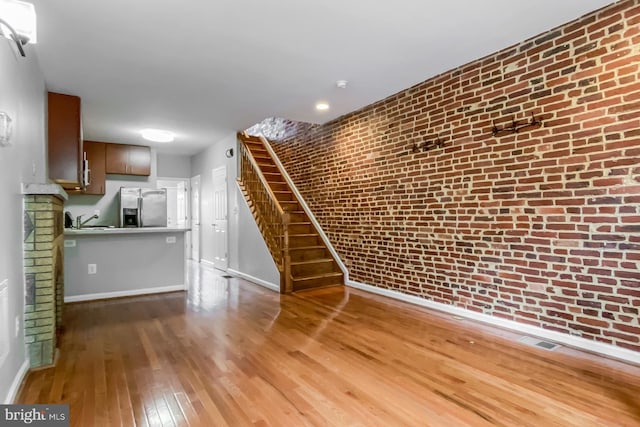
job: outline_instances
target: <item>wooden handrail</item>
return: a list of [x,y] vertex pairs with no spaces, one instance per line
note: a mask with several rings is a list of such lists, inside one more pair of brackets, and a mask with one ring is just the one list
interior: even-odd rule
[[284,293],[292,292],[292,286],[289,247],[289,232],[290,214],[283,209],[262,172],[257,162],[244,141],[249,137],[245,134],[239,134],[240,143],[239,147],[240,159],[240,181],[249,198],[253,208],[254,216],[269,250],[277,266],[281,276],[280,291]]

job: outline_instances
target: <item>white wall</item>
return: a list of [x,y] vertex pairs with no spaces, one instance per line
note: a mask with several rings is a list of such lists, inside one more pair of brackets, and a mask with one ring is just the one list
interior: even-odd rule
[[[43,77],[34,51],[31,46],[26,46],[26,58],[21,57],[14,51],[15,46],[3,37],[0,41],[0,110],[9,114],[13,121],[13,132],[12,145],[0,148],[0,252],[0,284],[7,278],[8,288],[8,312],[0,312],[0,326],[2,332],[9,334],[9,354],[0,366],[0,403],[6,402],[10,389],[26,358],[23,327],[24,299],[24,282],[22,250],[23,218],[21,182],[47,183],[45,128],[46,91]],[[17,338],[14,333],[14,324],[16,316],[21,324]]]
[[238,190],[236,183],[237,171],[237,153],[232,159],[225,156],[226,149],[233,148],[236,154],[237,139],[235,133],[215,143],[208,149],[191,157],[191,172],[193,176],[201,175],[201,258],[213,263],[213,229],[211,225],[213,221],[212,204],[212,170],[226,164],[228,181],[227,189],[228,197],[228,230],[229,268],[279,286],[279,274],[271,256],[243,197]]
[[191,178],[191,160],[190,156],[182,155],[174,155],[162,153],[157,153],[157,176],[165,178]]

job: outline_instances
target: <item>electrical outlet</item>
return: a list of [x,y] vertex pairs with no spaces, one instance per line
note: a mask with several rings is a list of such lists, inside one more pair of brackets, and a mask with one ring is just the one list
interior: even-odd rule
[[20,319],[19,315],[16,315],[15,320],[15,336],[16,338],[19,336],[20,330]]
[[166,239],[166,243],[171,244],[176,243],[176,237],[174,236],[167,236]]
[[64,247],[76,247],[76,240],[67,240],[65,239],[64,243]]
[[88,273],[89,275],[93,275],[97,273],[97,264],[88,264]]

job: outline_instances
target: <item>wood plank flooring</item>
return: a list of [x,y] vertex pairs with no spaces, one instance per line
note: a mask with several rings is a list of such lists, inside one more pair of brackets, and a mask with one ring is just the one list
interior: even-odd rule
[[347,288],[330,288],[283,296],[239,279],[226,279],[214,270],[192,264],[189,270],[189,291],[151,296],[66,305],[66,329],[62,338],[57,366],[28,374],[19,396],[19,403],[70,403],[71,426],[448,426],[640,426],[640,368],[578,352],[564,347],[553,352],[520,344],[515,334],[466,321]]

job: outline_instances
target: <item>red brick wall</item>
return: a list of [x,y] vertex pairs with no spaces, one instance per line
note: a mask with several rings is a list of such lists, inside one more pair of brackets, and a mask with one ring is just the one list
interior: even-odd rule
[[[570,333],[640,351],[640,68],[640,1],[625,1],[505,50],[436,77],[327,124],[313,127],[304,126],[284,140],[271,142],[292,177],[348,267],[353,280],[549,329]],[[499,137],[492,136],[492,120],[500,127],[513,120],[529,120],[531,113],[543,118],[543,126]],[[445,141],[445,147],[417,153],[411,152],[412,144],[435,140],[437,135]]]

